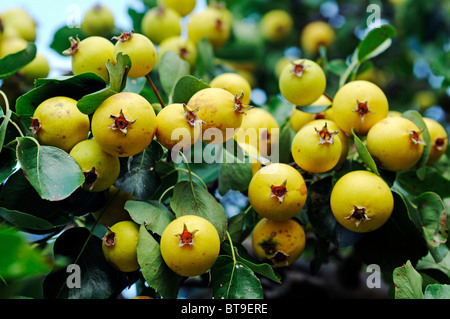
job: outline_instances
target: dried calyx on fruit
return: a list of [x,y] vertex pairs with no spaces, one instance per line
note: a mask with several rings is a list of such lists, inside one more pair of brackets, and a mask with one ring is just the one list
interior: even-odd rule
[[334,144],[333,137],[337,135],[340,132],[337,130],[333,132],[330,132],[327,127],[327,123],[325,121],[325,124],[321,130],[320,131],[315,128],[314,128],[319,137],[319,145],[322,144],[328,143],[330,144]]
[[182,233],[174,235],[175,236],[179,238],[179,245],[177,246],[181,247],[185,245],[188,245],[193,246],[194,244],[194,239],[195,233],[199,230],[195,230],[191,232],[188,231],[186,224],[183,224],[183,229]]
[[362,102],[357,100],[356,101],[356,105],[354,110],[352,111],[360,115],[361,119],[361,122],[364,122],[364,119],[365,115],[369,114],[373,114],[376,112],[371,111],[369,108],[368,100]]
[[110,117],[114,122],[109,128],[112,130],[119,130],[124,133],[125,137],[127,133],[127,130],[132,124],[136,122],[137,118],[131,121],[125,116],[121,109],[119,114],[118,116],[112,115],[110,115]]
[[409,134],[410,134],[412,143],[415,144],[419,144],[426,145],[425,141],[421,138],[422,133],[426,130],[424,129],[423,129],[419,131],[411,130]]
[[80,42],[80,40],[77,35],[75,40],[72,36],[70,37],[69,38],[70,44],[71,44],[70,48],[67,49],[62,52],[63,55],[68,56],[75,54],[77,52]]
[[295,75],[300,78],[302,77],[305,70],[308,66],[303,63],[306,61],[302,60],[298,63],[293,62],[295,61],[291,61],[292,66],[293,64],[293,70],[292,68],[291,73]]
[[235,106],[235,110],[240,113],[247,114],[247,111],[253,108],[253,106],[249,105],[244,105],[243,103],[244,97],[244,93],[241,89],[240,91],[241,93],[238,97],[238,93],[234,95],[234,99],[233,101]]
[[192,110],[188,107],[186,103],[183,103],[184,115],[186,117],[186,121],[192,126],[194,127],[199,123],[205,124],[205,122],[198,117],[197,114],[200,107],[201,106],[198,106],[194,109]]
[[270,185],[271,191],[270,197],[276,197],[280,203],[280,205],[283,201],[285,196],[286,196],[287,192],[286,183],[287,185],[287,178],[282,184],[278,186],[274,185]]
[[120,36],[116,36],[112,37],[112,40],[117,40],[123,42],[130,40],[130,39],[133,35],[134,34],[134,30],[132,30],[129,32],[121,31],[121,35]]
[[364,207],[358,207],[354,205],[354,207],[350,215],[344,218],[347,219],[355,219],[355,226],[358,227],[360,223],[371,219],[367,216],[366,208]]

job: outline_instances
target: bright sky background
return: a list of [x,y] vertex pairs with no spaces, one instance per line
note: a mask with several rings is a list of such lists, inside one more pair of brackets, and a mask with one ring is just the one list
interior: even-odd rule
[[[133,8],[139,12],[143,11],[144,7],[141,0],[61,0],[57,1],[53,0],[0,0],[0,13],[12,8],[17,7],[23,8],[29,12],[37,23],[37,36],[36,43],[38,51],[45,55],[49,61],[51,70],[49,77],[58,76],[65,70],[70,70],[71,66],[71,61],[70,57],[62,57],[50,48],[55,32],[69,21],[74,21],[71,18],[78,8],[82,18],[87,10],[97,4],[102,4],[107,6],[113,11],[117,27],[121,29],[127,30],[131,29],[132,23],[131,19],[128,14],[128,8]],[[203,6],[206,0],[197,0],[197,10]]]

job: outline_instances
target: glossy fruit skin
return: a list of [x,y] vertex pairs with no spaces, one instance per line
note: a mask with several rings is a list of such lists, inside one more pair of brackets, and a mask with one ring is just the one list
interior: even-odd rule
[[36,39],[36,23],[28,12],[20,8],[12,8],[2,13],[0,16],[3,25],[14,28],[17,33],[19,37],[29,42],[34,42]]
[[154,67],[156,63],[156,50],[154,45],[151,40],[144,35],[137,33],[133,33],[128,40],[124,41],[118,40],[114,46],[112,62],[115,64],[117,63],[116,59],[119,52],[130,57],[132,65],[128,74],[128,77],[133,78],[137,78],[142,77],[146,75],[151,72]]
[[107,7],[99,4],[91,8],[85,13],[81,26],[82,31],[89,36],[94,36],[109,37],[112,33],[114,29],[115,25],[115,21],[113,12]]
[[[293,129],[297,132],[305,125],[313,120],[327,118],[327,111],[315,114],[301,111],[302,110],[297,109],[295,104],[292,109],[292,113],[290,117],[289,122]],[[322,94],[316,101],[311,104],[313,106],[328,106],[332,103],[329,98]]]
[[180,14],[181,18],[187,15],[193,11],[196,5],[196,0],[185,0],[181,1],[177,0],[159,0],[159,3],[164,6],[168,7],[176,11]]
[[175,36],[180,36],[181,32],[181,26],[180,21],[181,17],[178,12],[168,7],[157,6],[151,9],[146,12],[142,20],[141,25],[142,33],[150,39],[153,43],[158,45],[164,40],[170,37]]
[[24,77],[25,81],[32,83],[35,79],[42,78],[46,78],[50,71],[50,67],[47,58],[42,54],[38,52],[33,60],[28,64],[20,70],[20,74]]
[[[378,122],[387,117],[389,109],[388,101],[383,91],[376,85],[370,82],[362,80],[356,80],[343,85],[337,92],[333,100],[332,111],[333,109],[333,119],[348,135],[352,135],[352,127],[358,135],[365,136],[371,127]],[[369,112],[363,116],[359,113],[355,111],[358,105],[357,101],[363,103],[367,102]]]
[[179,151],[187,150],[197,141],[200,136],[201,126],[200,128],[200,123],[193,123],[196,125],[190,125],[186,112],[181,103],[176,103],[174,104],[170,104],[166,106],[157,114],[156,121],[156,138],[166,148],[171,150],[176,146]]
[[105,243],[108,242],[105,237],[108,235],[108,231],[102,242],[102,249],[105,259],[115,268],[123,272],[132,272],[141,269],[137,259],[137,245],[139,234],[139,225],[132,221],[120,221],[109,228],[111,232],[115,233],[115,244],[109,246]]
[[341,154],[337,164],[336,165],[333,169],[339,168],[347,159],[348,154],[350,149],[350,140],[349,138],[341,128],[339,128],[335,122],[331,120],[327,119],[317,119],[310,122],[305,125],[311,125],[317,127],[315,128],[323,127],[326,123],[329,130],[333,132],[338,131],[340,132],[334,137],[337,138],[341,141],[342,150],[341,148]]
[[283,10],[280,10],[271,10],[264,14],[260,22],[260,28],[262,36],[268,41],[275,43],[280,42],[286,39],[290,34],[292,30],[293,26],[293,20],[289,13]]
[[[361,233],[373,231],[384,225],[391,215],[393,210],[394,202],[392,193],[389,187],[382,178],[368,171],[359,170],[348,173],[339,179],[333,187],[330,199],[331,210],[337,221],[344,227],[352,231]],[[364,219],[357,225],[355,217],[350,217],[355,207],[364,208],[367,218]]]
[[[294,160],[300,168],[312,173],[323,173],[331,170],[337,165],[341,157],[342,151],[342,144],[341,139],[336,136],[332,137],[332,142],[326,142],[322,143],[318,133],[320,131],[324,128],[321,121],[320,124],[306,125],[297,132],[292,142],[291,151]],[[326,126],[329,133],[337,131],[331,127]]]
[[263,217],[255,226],[252,233],[252,247],[254,252],[259,259],[264,262],[267,262],[275,267],[285,267],[290,265],[296,261],[302,254],[306,245],[305,232],[302,226],[295,219],[289,219],[285,221],[274,221]]
[[161,57],[166,51],[173,51],[184,60],[188,62],[192,68],[193,67],[197,58],[197,48],[195,44],[191,41],[183,38],[179,36],[172,36],[165,39],[160,43],[159,47],[158,56],[159,61]]
[[[402,117],[389,117],[374,125],[369,131],[366,138],[367,148],[369,152],[379,166],[384,170],[397,172],[407,170],[413,167],[420,159],[422,155],[424,146],[422,143],[417,143],[413,141],[411,133],[413,131],[419,133],[419,128],[411,121]],[[422,139],[420,135],[418,136]]]
[[[90,127],[89,117],[78,110],[77,105],[77,101],[69,97],[57,96],[44,101],[35,109],[32,119],[32,130],[36,131],[35,135],[40,144],[45,145],[54,146],[68,152],[79,142],[86,139],[89,133]],[[40,123],[36,126],[36,121]]]
[[245,106],[250,104],[251,91],[251,87],[248,81],[242,76],[236,73],[222,73],[211,80],[210,85],[211,87],[224,89],[235,95],[236,93],[239,97],[242,93],[243,95],[242,102]]
[[247,143],[252,145],[264,156],[271,154],[271,148],[277,144],[279,139],[279,127],[278,123],[271,113],[260,107],[255,107],[246,111],[247,115],[243,119],[241,126],[237,131],[235,137],[236,141],[243,143]]
[[[143,97],[138,94],[130,92],[120,92],[108,98],[97,108],[92,117],[91,124],[92,135],[100,146],[108,153],[115,156],[124,157],[135,155],[143,151],[151,142],[155,134],[156,126],[156,115],[150,103]],[[111,116],[121,119],[121,112],[128,122],[128,126],[125,133],[123,130],[113,128],[115,121]]]
[[303,65],[303,71],[300,76],[292,73],[296,67],[292,63],[285,66],[280,75],[279,80],[279,86],[280,92],[287,101],[297,106],[307,106],[314,102],[324,93],[326,86],[326,79],[325,74],[320,66],[316,63],[308,59],[298,59],[292,62],[296,65]]
[[427,129],[430,135],[431,145],[430,154],[426,164],[431,165],[436,163],[442,156],[446,151],[448,146],[448,135],[444,127],[438,122],[432,119],[427,117],[422,117],[427,127]]
[[113,53],[114,47],[113,43],[105,38],[97,36],[91,36],[80,41],[76,50],[72,56],[72,71],[74,75],[76,75],[87,72],[92,72],[100,76],[108,83],[109,77],[105,62],[113,60]]
[[[197,114],[198,118],[205,122],[202,126],[202,141],[214,144],[220,144],[234,137],[234,130],[240,127],[244,116],[244,114],[235,109],[235,96],[226,90],[219,88],[206,88],[195,93],[190,99],[186,105],[191,109],[195,109],[199,107]],[[229,132],[227,133],[227,128]]]
[[130,221],[132,220],[128,212],[124,207],[128,200],[136,200],[136,198],[131,194],[124,191],[120,190],[113,185],[108,189],[106,196],[106,205],[92,214],[96,220],[100,223],[105,226],[110,227],[117,223],[121,221]]
[[188,21],[188,39],[197,45],[202,38],[206,38],[211,44],[214,50],[217,50],[226,44],[230,36],[231,30],[231,21],[226,12],[213,7],[207,7],[206,9],[198,13],[193,14]]
[[[194,215],[184,215],[173,220],[166,228],[162,234],[160,244],[161,254],[165,262],[170,269],[179,275],[187,277],[201,275],[211,268],[219,255],[220,245],[220,240],[219,235],[215,227],[205,218]],[[180,239],[177,235],[183,234],[184,224],[189,232],[194,232],[193,243],[189,244],[180,245]]]
[[334,41],[335,37],[335,33],[332,27],[328,23],[321,21],[314,21],[309,23],[304,27],[302,31],[300,40],[301,44],[301,48],[306,52],[313,55],[317,54],[320,46],[329,47]]
[[[93,192],[98,192],[106,190],[115,182],[119,175],[120,171],[120,163],[118,157],[109,154],[104,151],[103,150],[94,139],[89,139],[80,142],[75,145],[70,152],[70,155],[74,158],[81,168],[84,173],[87,174],[86,178],[86,182],[83,186],[84,189]],[[91,184],[88,177],[90,173],[90,177],[95,176],[95,183]],[[91,172],[94,168],[95,172]]]
[[[285,221],[295,216],[303,207],[305,203],[307,195],[307,187],[302,175],[294,167],[281,163],[273,163],[259,169],[253,176],[249,185],[248,192],[249,201],[253,208],[260,216],[277,221]],[[281,186],[286,180],[286,193],[281,202],[278,197],[273,195],[271,186]]]

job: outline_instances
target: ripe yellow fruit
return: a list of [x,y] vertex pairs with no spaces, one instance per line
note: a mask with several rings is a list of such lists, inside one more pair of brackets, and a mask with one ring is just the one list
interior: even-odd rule
[[448,136],[446,131],[444,127],[438,122],[432,119],[427,117],[422,117],[427,127],[427,129],[430,135],[431,145],[430,154],[427,163],[429,165],[436,163],[442,156],[446,152],[448,145]]
[[331,210],[337,221],[344,227],[355,232],[369,232],[377,229],[384,225],[391,215],[393,210],[394,202],[392,193],[389,187],[382,178],[368,171],[359,170],[348,173],[339,179],[333,187],[330,199]]
[[241,125],[245,111],[240,98],[221,88],[207,88],[199,91],[191,97],[187,104],[188,108],[192,110],[199,108],[197,114],[198,118],[204,122],[202,125],[202,141],[207,143],[220,144],[232,138],[235,134],[235,132]]
[[85,190],[93,192],[98,192],[106,190],[115,182],[119,175],[120,171],[120,163],[118,157],[109,154],[104,151],[103,150],[94,139],[89,139],[80,142],[75,145],[70,152],[70,154],[80,166],[83,172],[85,179],[85,181],[82,186]]
[[210,81],[210,86],[216,88],[221,88],[226,90],[234,95],[239,95],[243,94],[242,98],[242,102],[245,106],[250,104],[251,91],[251,87],[248,81],[242,76],[236,73],[222,73],[217,76]]
[[136,200],[136,198],[131,194],[121,190],[120,190],[113,185],[108,189],[106,196],[106,205],[92,214],[97,221],[105,226],[110,227],[117,223],[121,221],[130,221],[132,220],[127,210],[124,209],[125,205],[128,200]]
[[108,84],[109,76],[106,66],[106,61],[113,61],[113,54],[114,46],[112,42],[105,38],[98,36],[91,36],[82,40],[70,38],[71,47],[63,52],[64,55],[72,56],[72,71],[74,75],[76,75],[87,72],[91,72],[101,76]]
[[142,19],[141,24],[142,33],[146,36],[155,44],[160,44],[164,40],[170,37],[175,36],[180,36],[181,32],[181,25],[180,21],[181,17],[178,12],[168,7],[158,6],[147,11]]
[[81,26],[82,31],[89,36],[94,36],[109,37],[112,33],[114,29],[115,25],[115,21],[113,12],[106,6],[98,4],[86,11]]
[[182,276],[196,276],[204,273],[211,268],[219,255],[220,245],[220,240],[219,235],[215,227],[205,218],[194,215],[184,215],[173,220],[166,228],[161,236],[160,247],[162,257],[169,268],[176,273]]
[[179,103],[171,104],[166,106],[157,114],[156,121],[156,138],[165,148],[172,150],[175,146],[178,151],[188,150],[200,137],[201,127],[201,120],[196,116],[197,111],[188,109],[186,105]]
[[21,38],[15,37],[11,37],[13,38],[8,38],[1,42],[0,43],[0,58],[2,58],[10,54],[13,54],[21,51],[25,49],[26,49],[28,42],[25,40]]
[[187,29],[188,35],[188,39],[197,44],[201,39],[206,38],[211,44],[214,50],[221,48],[229,39],[231,31],[231,22],[226,11],[213,7],[207,7],[206,9],[198,13],[193,14],[189,19]]
[[358,135],[366,135],[370,128],[375,124],[388,116],[389,107],[387,98],[382,90],[376,84],[363,80],[356,80],[343,85],[337,92],[334,97],[332,107],[334,120],[337,124],[347,135],[352,135],[352,127]]
[[271,10],[264,14],[260,22],[260,28],[262,36],[269,42],[280,42],[284,40],[289,36],[292,31],[294,23],[292,18],[290,14],[283,10],[275,9],[277,10]]
[[265,156],[271,154],[271,148],[277,144],[279,139],[279,127],[278,123],[271,113],[264,109],[259,107],[248,109],[247,114],[243,119],[241,126],[237,131],[234,138],[239,143],[244,143],[253,145],[258,150],[261,155]]
[[419,129],[412,121],[402,117],[388,117],[374,125],[369,131],[366,138],[367,148],[369,152],[379,166],[383,169],[390,171],[403,171],[412,168],[420,159],[422,155],[424,146],[424,142]]
[[41,78],[45,78],[49,75],[50,67],[47,58],[42,54],[38,52],[33,60],[28,64],[20,70],[20,74],[24,77],[25,81],[32,83],[36,79]]
[[150,103],[143,97],[137,93],[127,92],[120,92],[108,98],[97,108],[92,117],[91,126],[92,135],[100,146],[109,154],[121,157],[128,157],[142,152],[151,142],[155,134],[156,126],[156,115]]
[[340,139],[342,148],[340,157],[338,161],[338,162],[334,168],[339,168],[346,160],[349,152],[350,146],[350,140],[349,138],[342,129],[340,129],[334,121],[327,119],[316,119],[306,124],[305,126],[310,125],[314,126],[317,128],[324,127],[326,123],[328,129],[332,132],[334,132],[338,131],[338,134],[334,137]]
[[109,228],[102,241],[102,249],[105,259],[115,268],[123,272],[132,272],[141,269],[137,259],[137,244],[139,236],[139,225],[132,221],[121,221]]
[[289,165],[281,163],[273,163],[259,169],[253,176],[248,188],[248,195],[249,201],[255,211],[261,216],[272,220],[281,221],[287,220],[298,214],[303,207],[305,203],[307,195],[307,187],[302,175],[296,169]]
[[297,132],[292,142],[291,151],[294,160],[300,168],[312,173],[324,173],[336,167],[342,155],[342,144],[341,139],[336,136],[340,134],[339,130],[331,125],[328,128],[328,120],[314,124],[307,124]]
[[297,106],[307,106],[314,102],[324,93],[326,86],[326,80],[325,73],[319,65],[313,61],[306,59],[297,59],[290,64],[285,66],[280,75],[279,80],[279,88],[282,95],[287,101]]
[[264,262],[267,262],[275,267],[285,267],[290,265],[293,263],[300,257],[304,250],[306,243],[305,233],[303,228],[295,219],[289,219],[285,221],[274,221],[263,217],[255,226],[252,233],[252,247],[254,252],[259,259]]
[[168,7],[176,11],[183,17],[187,15],[193,11],[196,5],[196,0],[185,0],[181,1],[177,0],[159,0],[159,3],[164,6]]
[[175,52],[178,56],[189,63],[191,67],[194,66],[197,58],[197,48],[195,44],[191,41],[183,38],[179,36],[172,36],[165,39],[160,43],[159,47],[158,56],[158,60],[160,60],[161,56],[167,51]]
[[19,8],[13,8],[7,10],[0,15],[0,18],[2,22],[2,25],[6,26],[11,27],[15,30],[19,37],[29,42],[34,42],[36,39],[36,23],[33,18],[26,10]]
[[320,46],[329,47],[334,41],[335,37],[335,33],[332,27],[328,23],[321,21],[314,21],[309,23],[304,27],[302,31],[300,40],[302,49],[306,52],[310,54],[317,54]]
[[77,107],[77,101],[71,98],[62,96],[56,96],[43,101],[36,109],[31,120],[31,124],[30,128],[35,135],[38,141],[43,145],[54,146],[68,152],[79,142],[86,139],[89,133],[90,127],[89,117],[85,114],[81,113]]
[[118,40],[117,41],[114,46],[112,61],[114,65],[117,63],[116,59],[119,52],[129,56],[132,65],[128,73],[128,77],[135,78],[143,77],[152,71],[156,63],[156,50],[154,45],[151,40],[144,35],[132,32],[122,32],[120,36],[113,38]]
[[[295,104],[292,109],[292,113],[289,120],[291,127],[297,132],[306,124],[314,120],[327,118],[327,111],[318,113],[308,113],[297,109]],[[321,95],[316,101],[311,104],[311,106],[330,106],[332,102],[327,96]]]

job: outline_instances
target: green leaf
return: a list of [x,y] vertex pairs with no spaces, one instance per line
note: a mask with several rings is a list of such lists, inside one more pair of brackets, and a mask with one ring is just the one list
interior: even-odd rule
[[370,31],[360,43],[357,49],[358,54],[357,55],[358,60],[360,63],[364,61],[372,58],[380,54],[386,50],[390,46],[392,42],[391,38],[393,38],[396,34],[395,28],[390,25],[383,25]]
[[422,283],[423,279],[421,275],[416,271],[409,260],[404,265],[395,269],[393,273],[393,279],[395,286],[395,299],[423,299],[424,297],[422,290]]
[[125,275],[114,268],[107,262],[103,255],[102,248],[102,241],[99,237],[91,236],[90,231],[84,227],[74,227],[66,230],[58,236],[54,244],[53,251],[55,256],[65,257],[68,264],[75,264],[79,266],[80,284],[80,288],[68,288],[67,281],[69,274],[66,267],[60,267],[55,269],[45,279],[43,285],[44,299],[106,299],[112,297],[116,293],[122,291],[128,283],[125,280]]
[[32,248],[31,246],[26,240],[16,229],[0,226],[0,256],[3,256],[0,259],[0,280],[18,279],[22,280],[38,275],[45,275],[50,270],[51,266],[46,257],[38,248]]
[[[410,110],[402,113],[402,117],[406,118],[413,122],[422,132],[422,136],[425,143],[420,161],[416,165],[416,170],[426,165],[429,157],[432,145],[428,129],[427,128],[425,122],[424,122],[420,113],[414,110]],[[420,173],[418,170],[419,177],[423,177],[423,172],[421,169]]]
[[84,176],[81,169],[75,160],[65,152],[58,148],[50,146],[40,146],[34,138],[26,137],[19,137],[17,140],[17,157],[26,177],[42,198],[52,201],[56,201],[64,199],[74,192],[84,181]]
[[260,281],[248,267],[239,262],[235,263],[231,257],[227,256],[219,256],[215,263],[211,269],[211,282],[212,294],[214,299],[262,299],[263,297],[262,287]]
[[125,54],[125,55],[120,52],[117,54],[116,61],[117,61],[115,65],[108,60],[106,63],[106,67],[109,75],[109,82],[110,88],[114,91],[118,93],[123,91],[127,83],[127,75],[131,67],[131,60],[129,56]]
[[99,91],[89,94],[88,94],[83,97],[77,102],[77,106],[79,110],[83,113],[88,115],[93,114],[103,101],[112,96],[116,94],[117,92],[113,90],[109,87],[108,87]]
[[218,184],[219,194],[223,196],[225,194],[230,190],[245,191],[248,189],[248,186],[252,177],[252,167],[250,162],[241,162],[232,154],[230,154],[225,148],[223,154],[224,158],[223,163],[219,163],[219,171]]
[[440,284],[431,284],[426,287],[424,297],[426,299],[433,299],[446,300],[450,299],[450,285]]
[[149,234],[144,225],[140,226],[137,248],[137,253],[138,261],[141,267],[142,274],[149,286],[158,292],[164,299],[174,299],[177,297],[179,286],[179,281],[178,277],[165,263],[160,252],[160,247],[157,241]]
[[36,45],[33,43],[28,43],[25,49],[16,53],[10,54],[0,59],[0,79],[6,78],[10,76],[31,62],[35,58],[36,54]]
[[170,201],[170,206],[175,213],[177,218],[181,216],[194,214],[201,217],[205,218],[215,226],[222,241],[225,239],[226,233],[227,216],[224,207],[206,190],[201,186],[193,182],[192,184],[187,181],[181,181],[176,184],[173,191],[173,195]]
[[445,205],[441,198],[436,193],[426,192],[417,197],[416,198],[418,204],[418,208],[421,217],[423,234],[431,254],[437,263],[441,262],[449,252],[448,248],[444,245],[448,239],[448,230],[447,215]]
[[1,153],[4,144],[6,133],[6,132],[12,112],[10,109],[8,109],[4,118],[0,126],[0,151]]
[[278,155],[279,153],[279,162],[288,164],[293,162],[292,154],[291,149],[292,141],[295,136],[296,133],[289,121],[284,121],[286,122],[282,124],[280,128],[280,135],[278,144],[279,150]]
[[377,168],[376,164],[374,160],[367,149],[367,148],[357,135],[354,129],[352,127],[352,132],[354,140],[355,147],[360,157],[367,166],[369,170],[378,175],[380,175]]
[[450,197],[450,179],[445,178],[435,167],[427,166],[422,167],[425,169],[424,176],[419,179],[416,171],[412,170],[404,172],[398,172],[396,182],[405,190],[409,193],[417,196],[423,193],[428,191],[436,193],[442,198]]
[[3,147],[2,151],[0,154],[0,185],[15,172],[17,167],[17,158],[15,150],[11,148],[7,147]]
[[330,105],[309,105],[307,106],[296,106],[296,109],[300,110],[300,111],[312,114],[318,114],[325,111],[332,106]]
[[276,120],[280,126],[284,124],[290,117],[292,112],[293,104],[292,104],[284,99],[280,98],[277,94],[277,96],[273,96],[269,99],[267,104],[262,107],[267,110]]
[[144,224],[147,229],[161,236],[163,232],[170,222],[174,219],[174,215],[168,210],[166,206],[155,201],[149,202],[130,200],[125,203],[125,208],[129,213],[131,217],[136,223],[140,224]]
[[180,78],[189,75],[190,69],[189,63],[182,59],[174,52],[169,50],[164,53],[161,58],[159,64],[158,68],[158,72],[160,77],[161,84],[166,94],[169,98],[169,104],[172,98],[175,86]]
[[173,92],[172,103],[187,103],[192,96],[199,91],[206,88],[209,88],[210,86],[201,80],[191,75],[187,75],[180,78],[175,85]]
[[18,227],[23,230],[51,230],[56,227],[46,220],[35,216],[30,214],[25,213],[15,210],[10,210],[0,207],[0,217],[9,223]]
[[195,71],[194,75],[205,82],[209,83],[211,79],[215,76],[215,64],[214,62],[215,56],[213,48],[210,42],[206,38],[199,40],[197,47],[197,58],[195,64]]
[[16,112],[21,118],[24,124],[29,127],[31,123],[30,117],[32,117],[35,110],[39,105],[41,103],[47,99],[56,96],[66,96],[78,100],[88,94],[104,89],[106,85],[105,81],[99,76],[93,73],[83,73],[78,75],[67,77],[63,77],[55,79],[40,79],[35,82],[36,87],[19,97],[16,102]]
[[124,158],[120,158],[120,174],[114,185],[118,188],[133,195],[135,197],[140,200],[148,200],[158,189],[161,182],[160,177],[156,170],[157,163],[164,155],[162,147],[158,142],[152,141],[148,147],[141,153],[131,157]]

